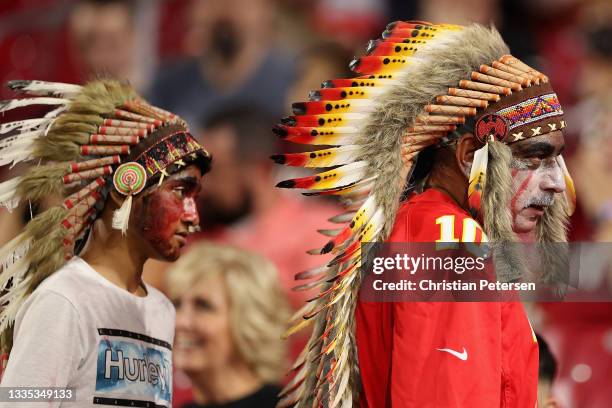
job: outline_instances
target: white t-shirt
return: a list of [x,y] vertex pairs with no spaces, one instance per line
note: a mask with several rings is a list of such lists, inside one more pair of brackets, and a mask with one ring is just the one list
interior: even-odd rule
[[76,393],[76,402],[31,403],[0,403],[0,407],[31,406],[50,407],[92,407],[109,406],[152,407],[170,407],[172,392],[172,345],[174,337],[175,309],[161,292],[145,284],[148,296],[140,297],[120,288],[104,278],[79,257],[75,257],[42,283],[26,301],[15,318],[14,343],[2,381],[1,387],[73,387]]

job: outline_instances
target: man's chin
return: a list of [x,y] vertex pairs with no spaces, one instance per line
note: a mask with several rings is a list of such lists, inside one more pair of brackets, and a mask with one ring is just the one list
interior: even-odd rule
[[177,261],[181,254],[181,245],[175,244],[171,249],[167,249],[160,251],[156,251],[154,259],[164,262],[172,262]]
[[521,235],[527,235],[535,233],[537,225],[541,217],[536,215],[528,215],[520,214],[515,217],[513,224],[513,230],[516,234]]

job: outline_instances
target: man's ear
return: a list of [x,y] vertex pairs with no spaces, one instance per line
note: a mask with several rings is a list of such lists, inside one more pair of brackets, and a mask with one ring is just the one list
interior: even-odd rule
[[456,145],[455,154],[456,162],[459,167],[468,179],[470,172],[474,156],[474,152],[481,147],[481,145],[476,137],[471,133],[465,133],[458,141]]

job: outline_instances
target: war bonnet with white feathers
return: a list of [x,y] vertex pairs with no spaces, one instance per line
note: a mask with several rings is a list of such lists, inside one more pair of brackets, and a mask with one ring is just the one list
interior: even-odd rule
[[33,165],[22,175],[0,183],[0,205],[12,210],[21,202],[33,202],[49,196],[62,196],[63,204],[48,209],[31,220],[19,235],[0,249],[0,259],[2,270],[0,274],[0,352],[9,352],[12,344],[12,327],[16,313],[25,299],[47,277],[56,271],[81,248],[82,242],[93,222],[102,213],[109,192],[114,189],[126,198],[113,217],[113,227],[125,233],[128,228],[132,197],[147,187],[163,181],[164,177],[191,163],[199,165],[203,172],[208,170],[210,156],[191,136],[184,121],[176,115],[151,105],[137,95],[129,85],[113,80],[97,80],[83,86],[37,81],[10,81],[8,87],[28,97],[0,102],[0,112],[31,105],[50,105],[51,110],[43,117],[0,124],[0,165],[14,165],[21,162],[29,162]]
[[[503,258],[516,256],[503,243],[516,241],[508,208],[511,185],[509,143],[564,128],[563,112],[546,76],[511,56],[506,45],[496,30],[474,24],[466,27],[415,22],[396,22],[389,25],[381,38],[370,42],[366,55],[351,62],[350,68],[360,76],[349,79],[336,79],[323,82],[321,89],[310,92],[309,101],[293,104],[294,116],[287,117],[273,130],[283,139],[296,143],[324,146],[316,151],[273,156],[275,162],[285,165],[328,169],[312,176],[282,181],[277,187],[306,189],[305,195],[334,195],[339,197],[347,211],[331,220],[345,225],[337,231],[321,231],[332,237],[326,245],[309,253],[337,255],[329,264],[296,275],[296,279],[311,280],[299,289],[320,287],[320,295],[306,304],[294,317],[288,335],[310,324],[315,325],[309,343],[293,367],[297,374],[283,391],[280,406],[313,407],[349,407],[356,404],[359,380],[353,316],[361,282],[362,242],[384,242],[391,232],[402,195],[420,182],[414,170],[422,150],[447,143],[459,126],[471,121],[482,147],[476,152],[469,179],[468,195],[471,214],[483,221],[483,228]],[[568,197],[546,211],[539,233],[541,240],[565,242],[565,220],[574,200],[571,179],[565,170]],[[501,280],[515,278],[521,267],[508,262],[495,269]]]

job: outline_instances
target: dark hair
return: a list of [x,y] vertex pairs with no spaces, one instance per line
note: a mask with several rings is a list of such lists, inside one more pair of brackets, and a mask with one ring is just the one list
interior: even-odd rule
[[538,374],[540,380],[547,380],[552,383],[556,375],[557,369],[557,362],[555,358],[550,350],[548,345],[544,339],[538,334],[536,334],[537,341],[539,350],[539,367]]
[[[237,149],[236,153],[240,159],[263,159],[268,160],[269,156],[276,153],[278,147],[276,138],[271,130],[275,122],[276,118],[260,107],[255,105],[229,105],[221,108],[204,117],[201,121],[201,127],[204,131],[226,126],[230,127],[235,133],[237,141]],[[206,145],[205,135],[202,143]]]

